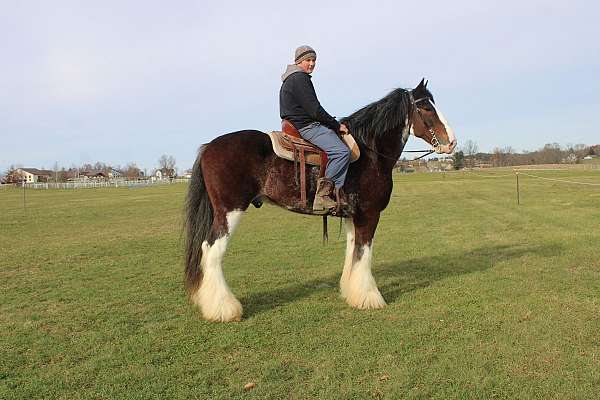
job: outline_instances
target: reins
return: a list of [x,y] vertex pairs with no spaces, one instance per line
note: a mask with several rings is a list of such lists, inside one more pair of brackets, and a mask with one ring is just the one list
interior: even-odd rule
[[[435,150],[403,150],[402,153],[418,153],[422,152],[426,153],[410,161],[415,161],[427,156],[435,152]],[[384,158],[397,161],[398,160],[397,158],[388,156],[379,152],[363,143],[362,143],[365,148],[370,151]]]

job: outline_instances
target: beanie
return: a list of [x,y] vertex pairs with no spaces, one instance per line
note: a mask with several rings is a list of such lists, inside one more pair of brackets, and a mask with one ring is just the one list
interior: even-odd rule
[[315,51],[312,47],[305,45],[297,48],[295,52],[295,61],[293,61],[297,64],[307,59],[312,57],[316,59],[316,53]]

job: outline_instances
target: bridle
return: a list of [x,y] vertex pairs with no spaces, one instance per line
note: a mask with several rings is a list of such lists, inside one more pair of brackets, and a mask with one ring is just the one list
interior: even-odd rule
[[429,125],[417,105],[418,102],[430,100],[428,97],[422,97],[415,100],[413,97],[412,90],[408,91],[409,97],[423,123],[430,133],[432,138],[430,144],[435,148],[431,152],[435,151],[440,148],[440,143],[438,139],[432,126]]
[[[431,135],[432,139],[430,143],[434,148],[431,150],[403,150],[404,153],[425,153],[411,161],[415,161],[427,156],[437,151],[441,146],[439,141],[432,126],[429,125],[417,105],[418,102],[429,100],[429,97],[423,97],[416,99],[413,98],[412,90],[407,90],[409,97],[410,101],[420,118],[424,125],[427,129]],[[396,160],[395,158],[388,156],[377,151],[369,147],[364,144],[365,148],[385,158],[392,160]],[[411,129],[412,123],[408,127],[408,129]]]

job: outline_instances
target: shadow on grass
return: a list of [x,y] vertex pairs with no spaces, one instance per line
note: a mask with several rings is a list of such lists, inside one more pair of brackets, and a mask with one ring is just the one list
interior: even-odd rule
[[[499,262],[517,259],[526,255],[534,255],[546,257],[555,256],[561,252],[561,244],[537,245],[516,244],[514,245],[501,245],[481,247],[465,253],[455,254],[444,254],[415,258],[397,262],[378,264],[375,256],[373,268],[373,273],[383,296],[389,305],[406,293],[429,286],[434,282],[455,276],[487,270]],[[253,293],[240,299],[244,307],[246,318],[274,309],[283,304],[287,304],[312,295],[317,292],[337,288],[341,272],[340,264],[340,272],[323,278],[303,281],[277,289]]]

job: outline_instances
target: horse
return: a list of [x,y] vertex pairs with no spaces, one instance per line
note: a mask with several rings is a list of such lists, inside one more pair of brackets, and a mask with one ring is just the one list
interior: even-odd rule
[[[259,208],[264,200],[290,210],[296,210],[300,195],[295,177],[295,163],[278,157],[267,134],[256,130],[243,130],[222,135],[201,146],[194,164],[185,206],[185,288],[192,303],[199,307],[204,318],[216,322],[240,321],[242,317],[242,306],[228,286],[222,271],[222,260],[230,238],[245,211],[251,204]],[[341,120],[348,128],[360,148],[361,157],[350,165],[344,187],[345,194],[354,200],[354,213],[344,218],[347,243],[343,268],[340,280],[340,296],[354,309],[378,309],[386,305],[371,272],[373,239],[381,213],[388,205],[393,187],[392,172],[411,133],[432,145],[437,153],[451,154],[457,143],[453,132],[435,103],[424,78],[415,89],[395,89],[383,98],[368,105]],[[313,198],[316,188],[317,167],[306,165],[306,172],[312,182],[307,189],[309,198]]]

